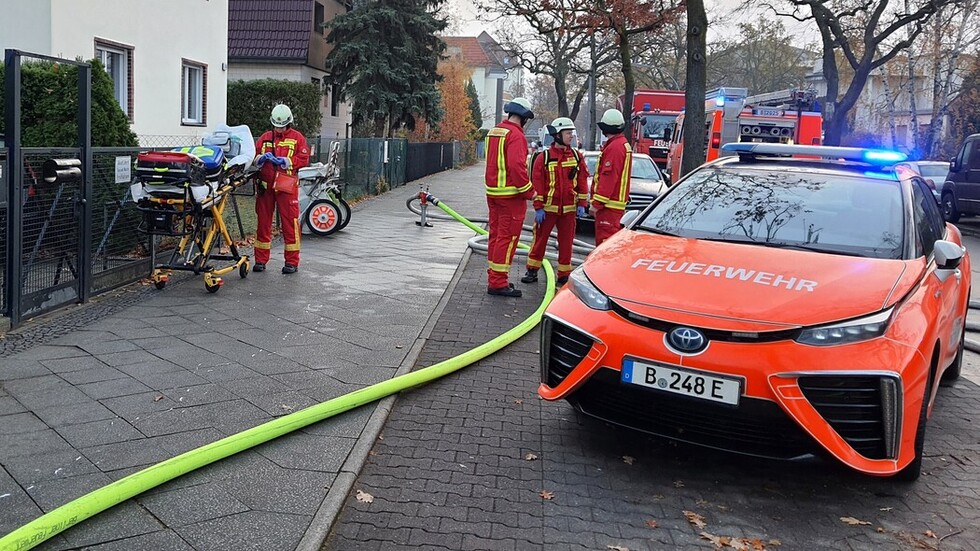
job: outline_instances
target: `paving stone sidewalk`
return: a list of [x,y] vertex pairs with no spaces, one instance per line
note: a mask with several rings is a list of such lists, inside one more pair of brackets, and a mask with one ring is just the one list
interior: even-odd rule
[[[460,224],[445,222],[423,229],[413,224],[418,217],[405,209],[405,199],[419,189],[416,182],[356,206],[348,228],[328,238],[304,236],[300,272],[292,276],[281,275],[282,247],[275,245],[268,271],[241,280],[231,273],[219,293],[208,295],[199,276],[159,291],[129,293],[117,303],[105,301],[50,322],[70,326],[35,330],[44,344],[22,340],[20,347],[0,359],[0,536],[61,504],[159,461],[302,408],[388,378],[414,362],[427,323],[454,276],[472,233]],[[311,524],[376,406],[370,405],[315,425],[207,467],[126,502],[51,539],[38,549],[157,550],[294,550]],[[468,169],[437,174],[425,180],[433,192],[463,214],[486,216],[481,164]]]
[[[980,386],[966,379],[941,389],[927,433],[923,478],[910,485],[860,475],[830,462],[787,463],[761,460],[667,442],[579,417],[565,402],[549,403],[537,397],[539,333],[537,329],[504,350],[461,371],[399,397],[323,549],[341,551],[413,549],[488,550],[614,550],[715,549],[708,537],[745,538],[767,550],[980,549],[980,440],[975,425],[980,416]],[[483,292],[485,257],[473,255],[419,358],[419,365],[431,365],[502,333],[529,315],[540,301],[543,285],[527,286],[524,299],[489,297]],[[699,514],[705,526],[694,526],[684,513]],[[968,353],[969,370],[975,371],[980,357]],[[840,517],[850,517],[868,524],[848,525]],[[372,495],[370,503],[357,499],[357,491]]]

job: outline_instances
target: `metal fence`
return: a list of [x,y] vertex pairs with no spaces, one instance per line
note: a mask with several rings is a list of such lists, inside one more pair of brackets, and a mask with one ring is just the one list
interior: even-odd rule
[[[138,152],[154,149],[169,149],[180,144],[171,142],[161,148],[92,148],[91,191],[88,198],[82,180],[48,184],[42,176],[42,166],[46,160],[54,158],[78,158],[82,152],[80,148],[22,148],[18,160],[10,159],[6,149],[0,149],[0,208],[0,251],[0,314],[11,315],[12,308],[17,307],[17,319],[23,320],[135,281],[150,272],[146,236],[137,231],[142,217],[129,196],[132,167]],[[349,197],[378,194],[424,176],[453,167],[460,157],[459,143],[409,144],[405,139],[341,139],[339,161]],[[20,281],[6,281],[8,242],[11,238],[21,240]],[[8,233],[7,226],[12,206],[7,204],[11,185],[20,185],[23,190],[19,208],[21,226]],[[326,162],[334,140],[316,138],[313,143],[315,160]],[[10,167],[12,162],[22,162],[23,174],[21,183],[9,181]],[[7,304],[7,298],[13,294],[17,290],[18,304]]]

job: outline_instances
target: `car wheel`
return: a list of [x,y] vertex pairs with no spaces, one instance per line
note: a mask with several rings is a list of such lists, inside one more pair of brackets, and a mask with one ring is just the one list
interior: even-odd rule
[[310,204],[305,215],[305,221],[310,230],[316,235],[321,236],[325,236],[330,235],[339,230],[342,222],[342,213],[339,207],[333,202],[327,199],[319,199]]
[[960,214],[956,206],[956,202],[952,191],[947,191],[942,196],[941,210],[944,217],[949,223],[954,223],[959,222]]
[[912,462],[896,474],[894,478],[899,481],[906,482],[913,482],[917,480],[921,474],[924,445],[924,436],[927,422],[928,404],[932,385],[933,373],[930,369],[924,393],[918,421],[916,429],[916,434],[914,444],[914,450],[915,456]]

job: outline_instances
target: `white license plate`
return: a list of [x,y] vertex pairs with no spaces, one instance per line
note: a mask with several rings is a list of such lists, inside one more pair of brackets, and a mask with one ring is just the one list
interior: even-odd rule
[[760,116],[781,117],[785,114],[783,110],[775,109],[759,108],[755,110],[755,114]]
[[621,380],[625,383],[634,384],[673,393],[737,406],[741,392],[741,384],[739,380],[719,376],[696,370],[683,369],[625,358],[621,373]]

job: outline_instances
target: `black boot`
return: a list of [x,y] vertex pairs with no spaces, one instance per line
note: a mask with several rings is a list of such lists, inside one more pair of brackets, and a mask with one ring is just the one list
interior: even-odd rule
[[559,287],[563,285],[568,282],[569,277],[567,276],[563,276],[556,279],[556,285]]
[[518,289],[514,288],[514,284],[509,284],[508,287],[498,288],[492,288],[488,287],[487,292],[490,295],[509,297],[513,297],[517,298],[522,296],[522,291]]
[[265,271],[266,265],[261,263],[257,263],[253,266],[252,271],[255,272],[261,272]]
[[529,268],[521,279],[521,283],[536,283],[538,280],[538,275],[537,277],[538,270],[536,269]]
[[283,266],[282,271],[283,274],[292,274],[297,272],[298,268],[298,267],[288,264],[287,264]]

